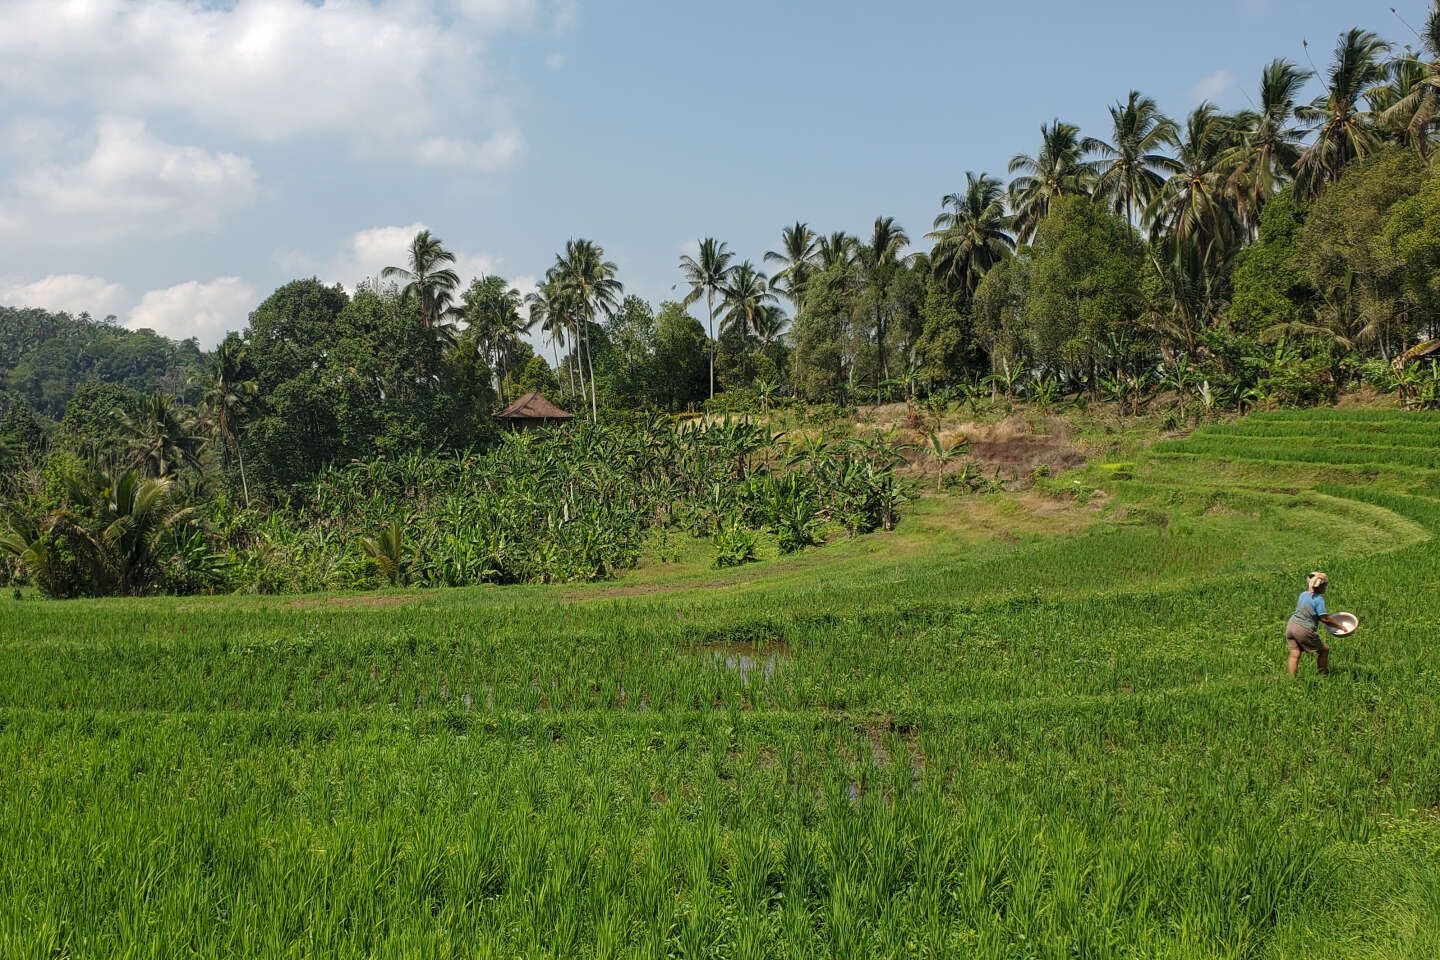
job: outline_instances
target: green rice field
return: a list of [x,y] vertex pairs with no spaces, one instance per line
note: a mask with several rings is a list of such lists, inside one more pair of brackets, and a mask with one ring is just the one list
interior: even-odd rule
[[[1032,499],[929,497],[914,505],[898,529],[735,570],[642,571],[614,583],[282,598],[242,597],[53,602],[0,597],[0,958],[413,958],[556,957],[1417,958],[1440,957],[1440,665],[1430,648],[1440,634],[1440,415],[1333,410],[1258,415],[1047,480],[1057,514],[1039,520]],[[1333,641],[1332,675],[1285,677],[1283,628],[1307,571],[1328,571],[1331,607],[1362,618],[1357,635]]]

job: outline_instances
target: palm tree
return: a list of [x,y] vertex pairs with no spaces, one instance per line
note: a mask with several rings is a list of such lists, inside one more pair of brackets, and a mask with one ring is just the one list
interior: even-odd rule
[[933,273],[946,279],[964,291],[966,300],[970,299],[985,273],[1014,249],[1016,241],[1009,235],[1010,220],[1005,211],[1003,187],[999,180],[984,174],[977,175],[967,171],[965,194],[948,194],[942,200],[943,211],[933,221],[934,230],[926,236],[935,241],[932,262]]
[[1110,107],[1113,143],[1087,138],[1083,143],[1084,150],[1101,156],[1094,185],[1094,196],[1106,204],[1112,212],[1135,225],[1137,214],[1145,211],[1164,183],[1165,177],[1179,169],[1176,160],[1159,151],[1177,144],[1178,129],[1174,121],[1164,116],[1153,99],[1131,90],[1126,101]]
[[692,287],[683,301],[683,306],[688,307],[694,303],[703,295],[707,304],[707,316],[709,320],[710,354],[709,360],[710,398],[714,398],[715,362],[714,299],[717,294],[722,294],[730,279],[730,272],[734,269],[731,264],[734,254],[728,250],[728,245],[711,237],[700,241],[697,256],[683,255],[680,261],[680,267],[684,281]]
[[[0,532],[0,551],[14,556],[47,594],[56,597],[115,594],[132,595],[147,592],[159,571],[159,548],[166,535],[189,517],[191,510],[173,504],[173,477],[144,477],[132,469],[108,477],[93,471],[69,479],[67,494],[68,505],[50,511],[37,521],[13,513],[7,530]],[[67,560],[56,554],[59,543],[88,569],[89,583],[78,584],[62,572]]]
[[96,513],[103,524],[99,541],[105,547],[104,556],[121,594],[142,593],[158,564],[157,549],[164,536],[176,525],[189,516],[190,509],[177,506],[172,502],[172,478],[167,476],[146,478],[127,470],[107,485],[98,499],[102,508]]
[[419,303],[421,324],[438,339],[444,341],[453,341],[454,329],[450,321],[455,312],[452,301],[460,280],[455,271],[442,265],[455,262],[455,255],[443,247],[442,241],[428,230],[422,230],[412,239],[408,253],[409,267],[387,266],[382,272],[382,278],[402,282],[402,300],[407,302],[413,299]]
[[1391,130],[1404,133],[1403,139],[1413,144],[1422,155],[1427,155],[1436,126],[1440,123],[1440,1],[1433,5],[1420,35],[1421,49],[1418,53],[1408,49],[1387,66],[1390,79],[1387,90],[1378,98],[1372,93],[1371,106]]
[[152,477],[168,477],[184,464],[200,468],[200,454],[206,441],[198,432],[194,420],[183,411],[172,397],[161,394],[154,394],[141,400],[133,411],[116,411],[129,438],[133,465]]
[[806,223],[799,222],[782,230],[782,243],[780,251],[768,251],[764,256],[764,261],[778,263],[783,265],[771,279],[772,286],[785,294],[795,308],[801,307],[809,279],[816,268],[819,258],[819,239]]
[[1297,177],[1306,194],[1312,196],[1326,185],[1337,180],[1346,164],[1373,151],[1379,143],[1372,117],[1361,108],[1361,101],[1374,86],[1384,81],[1385,72],[1381,57],[1390,47],[1373,32],[1353,28],[1340,37],[1328,75],[1326,94],[1296,111],[1300,118],[1310,124],[1315,132],[1314,140],[1299,158]]
[[732,269],[729,281],[723,291],[721,334],[738,329],[742,336],[759,336],[759,318],[766,307],[774,304],[777,298],[767,287],[765,274],[756,270],[751,261],[747,260]]
[[616,279],[617,267],[613,262],[605,260],[603,248],[588,239],[568,240],[564,255],[558,255],[552,271],[560,294],[568,299],[574,314],[577,330],[576,346],[583,349],[590,387],[589,391],[592,410],[592,422],[598,421],[598,404],[595,386],[591,331],[598,314],[612,315],[620,303],[624,286]]
[[1252,239],[1256,234],[1263,206],[1292,176],[1300,156],[1301,131],[1292,124],[1299,94],[1313,74],[1284,59],[1275,59],[1262,72],[1258,110],[1240,112],[1234,119],[1239,141],[1228,153],[1224,163],[1229,169],[1226,191],[1233,198]]
[[469,329],[475,331],[480,352],[485,355],[495,372],[499,398],[503,404],[505,398],[504,391],[506,359],[517,347],[523,334],[532,325],[521,316],[522,299],[518,290],[510,287],[502,277],[487,276],[474,280],[463,296],[463,315]]
[[753,331],[760,341],[763,348],[767,349],[777,342],[783,334],[787,320],[786,313],[778,303],[767,303],[758,306],[752,319]]
[[1077,126],[1057,120],[1048,125],[1042,125],[1042,148],[1036,157],[1020,154],[1011,159],[1008,169],[1011,174],[1022,173],[1010,183],[1009,193],[1015,226],[1019,241],[1029,243],[1039,223],[1047,214],[1051,200],[1061,196],[1087,193],[1094,178],[1096,164],[1083,159],[1084,149]]
[[204,402],[215,437],[221,444],[223,450],[234,449],[237,455],[246,505],[251,505],[240,437],[241,427],[247,403],[258,394],[257,381],[244,377],[246,348],[242,340],[232,335],[220,344],[215,353],[211,376],[205,393]]
[[1376,135],[1386,142],[1414,148],[1422,157],[1429,154],[1429,141],[1433,136],[1433,118],[1427,116],[1431,107],[1423,96],[1429,89],[1426,83],[1426,64],[1412,55],[1393,58],[1384,65],[1386,82],[1371,88],[1366,97],[1369,112],[1376,120]]
[[1179,146],[1177,172],[1167,180],[1152,204],[1150,214],[1154,238],[1168,245],[1175,256],[1189,255],[1208,268],[1218,267],[1234,249],[1237,239],[1234,209],[1227,196],[1224,161],[1235,142],[1236,132],[1231,119],[1221,114],[1210,103],[1203,103],[1189,115]]
[[[556,290],[555,282],[548,275],[546,279],[524,299],[529,312],[529,327],[533,328],[538,325],[551,343],[557,369],[561,366],[560,349],[566,345],[566,335],[568,324],[562,301]],[[565,367],[569,377],[571,393],[575,390],[574,366],[566,362]]]
[[908,234],[890,217],[876,217],[869,243],[859,247],[859,257],[871,296],[879,372],[876,385],[877,405],[880,401],[881,381],[888,375],[885,360],[885,342],[889,325],[890,307],[888,296],[895,275],[904,264],[901,252],[909,243]]
[[821,270],[829,270],[838,266],[850,266],[855,262],[858,239],[842,231],[836,231],[825,237],[820,237],[817,242],[817,254]]

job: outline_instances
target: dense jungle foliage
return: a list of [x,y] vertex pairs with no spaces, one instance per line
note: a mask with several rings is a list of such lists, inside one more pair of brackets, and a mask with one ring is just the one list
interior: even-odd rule
[[9,529],[0,536],[0,549],[9,555],[5,578],[29,580],[51,597],[233,591],[288,592],[398,585],[433,586],[595,580],[635,565],[649,536],[714,537],[718,566],[754,560],[754,531],[768,531],[785,554],[818,544],[829,529],[856,535],[894,526],[908,493],[893,471],[900,456],[881,439],[784,443],[760,426],[727,421],[706,427],[659,421],[631,425],[579,424],[573,429],[511,433],[484,452],[438,455],[414,454],[326,468],[312,484],[292,492],[280,507],[264,508],[206,494],[210,480],[185,445],[150,448],[151,459],[102,471],[78,455],[59,455],[10,484]]

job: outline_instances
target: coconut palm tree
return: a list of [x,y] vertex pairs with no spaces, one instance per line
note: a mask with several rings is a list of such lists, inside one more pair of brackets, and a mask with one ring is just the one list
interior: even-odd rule
[[1371,89],[1386,79],[1382,56],[1390,47],[1373,32],[1353,28],[1340,37],[1326,80],[1326,93],[1309,104],[1297,108],[1296,114],[1314,130],[1314,139],[1301,155],[1297,167],[1297,179],[1306,194],[1313,196],[1327,184],[1337,180],[1346,164],[1373,151],[1379,144],[1373,116],[1362,107],[1362,102]]
[[133,411],[116,411],[128,438],[133,466],[151,477],[168,477],[185,464],[200,468],[200,455],[207,441],[198,431],[196,423],[173,398],[162,394],[155,394],[141,399]]
[[782,264],[781,268],[771,279],[772,286],[783,293],[797,310],[801,305],[809,279],[816,268],[819,257],[819,239],[806,223],[799,222],[783,229],[781,249],[777,251],[767,251],[764,257],[765,262]]
[[1385,142],[1413,148],[1423,157],[1430,151],[1428,142],[1433,136],[1433,121],[1426,118],[1424,114],[1428,107],[1423,98],[1415,96],[1427,90],[1425,64],[1412,56],[1401,56],[1388,61],[1385,65],[1386,82],[1372,87],[1365,98],[1369,112],[1375,120],[1375,130],[1377,137]]
[[175,526],[190,515],[191,509],[176,505],[172,498],[173,480],[167,476],[147,478],[128,470],[105,486],[97,500],[100,506],[97,515],[102,524],[99,541],[105,548],[103,553],[119,593],[127,595],[145,591],[158,566],[157,550],[163,537]]
[[[548,276],[536,289],[525,297],[529,320],[529,329],[539,326],[542,332],[551,343],[557,370],[561,364],[560,350],[566,346],[566,337],[569,326],[562,299],[557,292],[553,279]],[[573,366],[567,362],[564,367],[568,373],[571,393],[575,392],[575,379]]]
[[987,271],[1014,250],[1015,242],[1009,233],[1011,222],[1005,211],[1003,186],[999,180],[982,173],[978,175],[967,171],[965,193],[946,195],[941,202],[944,209],[933,221],[934,230],[926,236],[934,241],[932,272],[963,291],[968,301]]
[[851,266],[856,258],[859,243],[857,238],[842,231],[836,231],[824,237],[820,237],[817,242],[817,254],[821,270],[829,270],[838,266]]
[[[0,533],[0,551],[14,556],[46,593],[57,598],[78,595],[133,595],[149,592],[160,570],[160,547],[166,535],[190,516],[191,510],[173,503],[173,477],[146,477],[131,468],[109,476],[93,471],[69,479],[65,506],[50,511],[37,520],[12,513],[7,529]],[[88,582],[78,583],[62,572],[68,561],[60,554],[69,553],[69,562],[77,561],[87,569]]]
[[679,263],[683,279],[691,288],[681,304],[687,308],[704,296],[707,304],[709,342],[709,392],[712,399],[714,395],[715,365],[715,315],[714,300],[717,294],[722,294],[730,279],[734,254],[728,248],[727,244],[710,237],[700,241],[697,256],[683,255]]
[[1420,51],[1408,49],[1387,66],[1390,83],[1378,100],[1372,93],[1371,106],[1390,130],[1404,132],[1404,140],[1414,145],[1423,155],[1427,155],[1440,120],[1440,2],[1435,2],[1420,33]]
[[762,348],[767,349],[779,341],[784,332],[787,321],[785,310],[777,303],[764,303],[757,307],[752,321],[754,333],[761,342]]
[[203,398],[208,420],[223,450],[233,449],[237,455],[246,506],[251,504],[240,436],[246,406],[258,393],[257,381],[245,377],[245,343],[233,334],[220,344],[213,359],[211,375]]
[[455,255],[444,248],[442,241],[428,230],[422,230],[412,239],[408,252],[408,267],[386,266],[382,272],[382,278],[402,283],[401,295],[404,302],[413,300],[418,303],[421,323],[435,338],[444,342],[454,342],[454,327],[452,322],[455,312],[453,298],[460,281],[455,271],[443,265],[455,262]]
[[1236,131],[1231,119],[1220,113],[1210,103],[1203,103],[1189,115],[1178,149],[1178,171],[1167,180],[1151,206],[1152,233],[1155,239],[1168,245],[1174,256],[1192,256],[1208,268],[1216,268],[1234,251],[1238,240],[1234,208],[1227,197],[1225,159],[1236,142]]
[[605,260],[603,248],[589,240],[580,239],[567,242],[565,253],[557,256],[553,271],[559,292],[568,299],[575,316],[577,331],[577,349],[583,348],[590,387],[589,391],[592,410],[592,421],[598,421],[598,405],[595,386],[591,331],[599,314],[612,315],[621,302],[624,287],[616,278],[617,268],[613,262]]
[[758,320],[764,308],[776,302],[776,297],[767,286],[765,274],[758,271],[750,261],[746,260],[735,267],[731,272],[729,281],[723,291],[721,327],[722,334],[736,329],[744,336],[759,336]]
[[880,400],[881,383],[888,374],[885,355],[885,346],[892,307],[889,301],[890,288],[896,275],[906,264],[901,252],[909,243],[908,235],[893,217],[876,217],[873,225],[870,241],[859,248],[859,259],[870,295],[873,326],[876,340],[879,371],[876,387],[878,404]]
[[531,322],[523,318],[521,312],[523,301],[519,291],[509,286],[503,278],[496,276],[487,276],[474,280],[463,296],[463,317],[469,329],[475,332],[478,348],[490,364],[496,376],[497,392],[502,403],[505,399],[504,391],[506,359],[517,347],[524,332],[530,328]]
[[1301,153],[1300,143],[1302,131],[1293,124],[1299,94],[1313,74],[1284,59],[1274,59],[1262,72],[1258,109],[1237,114],[1234,121],[1239,140],[1224,159],[1229,174],[1226,190],[1233,199],[1252,240],[1255,236],[1264,204],[1292,178]]
[[1048,213],[1050,202],[1057,197],[1087,193],[1095,177],[1096,163],[1083,159],[1084,149],[1078,126],[1057,120],[1042,126],[1042,148],[1035,157],[1019,153],[1010,162],[1008,169],[1011,174],[1022,174],[1012,180],[1009,190],[1010,202],[1018,239],[1026,244],[1030,241],[1039,223]]
[[1153,99],[1131,90],[1125,102],[1110,106],[1113,142],[1087,138],[1082,144],[1085,151],[1099,155],[1093,194],[1114,213],[1135,225],[1137,215],[1146,210],[1163,185],[1165,177],[1179,169],[1176,161],[1161,150],[1176,146],[1179,131],[1174,121],[1164,116]]

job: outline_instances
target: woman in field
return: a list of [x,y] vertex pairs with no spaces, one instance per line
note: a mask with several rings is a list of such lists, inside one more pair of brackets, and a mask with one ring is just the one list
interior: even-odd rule
[[1290,676],[1296,676],[1303,653],[1314,652],[1317,656],[1317,669],[1320,674],[1328,674],[1328,661],[1329,647],[1320,636],[1319,629],[1321,624],[1338,625],[1329,615],[1324,596],[1328,583],[1328,577],[1324,572],[1317,571],[1307,575],[1307,590],[1299,595],[1295,611],[1287,623],[1286,638],[1289,654],[1287,669]]

